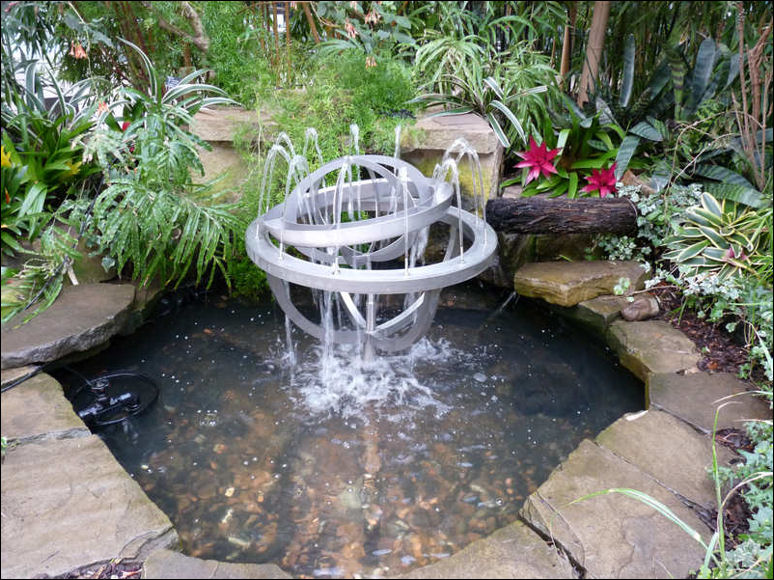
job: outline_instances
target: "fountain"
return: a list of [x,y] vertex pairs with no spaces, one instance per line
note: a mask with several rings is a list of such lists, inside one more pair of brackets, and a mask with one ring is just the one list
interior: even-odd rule
[[[259,212],[267,205],[266,184],[271,182],[277,156],[285,158],[288,168],[284,201],[268,209],[249,225],[246,235],[247,252],[252,261],[266,272],[271,289],[290,322],[324,342],[358,345],[365,360],[372,360],[376,351],[395,352],[407,349],[428,331],[435,313],[441,289],[468,280],[485,270],[492,263],[497,246],[495,233],[483,218],[462,209],[457,165],[465,155],[474,166],[479,163],[476,153],[462,138],[454,143],[430,179],[397,157],[358,154],[356,125],[352,127],[353,154],[328,162],[309,174],[305,155],[296,155],[290,140],[283,133],[269,152]],[[290,283],[323,292],[318,296],[321,312],[319,324],[299,311],[291,298]],[[422,263],[430,226],[437,223],[447,224],[449,233],[442,260],[432,264]],[[397,313],[387,312],[382,296],[403,295],[403,306]],[[479,168],[474,211],[484,216],[484,203]],[[305,152],[317,133],[308,131]]]
[[[360,155],[355,127],[351,154],[325,164],[311,129],[299,156],[285,135],[271,148],[261,189],[259,215],[246,234],[251,259],[266,271],[278,304],[246,305],[219,295],[175,300],[176,308],[149,331],[118,339],[110,348],[77,367],[83,376],[101,376],[119,369],[152,377],[159,387],[158,401],[142,414],[102,427],[99,433],[125,468],[173,521],[186,554],[225,562],[274,562],[297,577],[387,577],[440,561],[516,520],[523,501],[582,439],[592,437],[625,411],[638,409],[642,386],[610,361],[601,345],[546,312],[512,306],[515,299],[471,283],[448,287],[480,273],[493,259],[497,238],[482,218],[484,198],[479,189],[465,212],[456,172],[461,163],[477,164],[475,152],[463,141],[455,142],[430,178],[395,157]],[[281,199],[270,202],[269,187],[280,161],[287,166]],[[69,371],[62,378],[76,394],[80,381]],[[306,153],[320,168],[311,172]]]

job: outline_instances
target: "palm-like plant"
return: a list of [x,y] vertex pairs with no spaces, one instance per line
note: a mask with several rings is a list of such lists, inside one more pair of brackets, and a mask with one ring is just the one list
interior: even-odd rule
[[122,130],[112,113],[104,113],[105,124],[88,145],[87,155],[95,155],[101,160],[110,186],[98,195],[92,209],[92,221],[100,250],[108,252],[120,271],[131,262],[134,277],[146,283],[158,274],[164,283],[180,283],[193,267],[197,283],[209,272],[208,284],[212,281],[217,268],[225,274],[225,261],[232,251],[234,238],[243,225],[230,211],[232,206],[198,203],[203,189],[193,184],[190,169],[203,170],[196,147],[209,145],[185,128],[191,124],[194,114],[204,106],[236,103],[215,86],[193,82],[206,72],[197,70],[183,78],[177,86],[165,91],[160,75],[146,55],[136,45],[123,41],[139,54],[149,81],[147,92],[125,87],[121,92],[129,119]]

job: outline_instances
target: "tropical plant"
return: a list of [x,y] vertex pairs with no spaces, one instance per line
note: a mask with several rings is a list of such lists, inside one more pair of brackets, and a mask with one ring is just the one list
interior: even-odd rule
[[[91,117],[96,108],[93,97],[89,94],[90,84],[86,82],[76,83],[65,92],[49,69],[47,76],[41,75],[36,61],[24,64],[24,83],[5,84],[2,105],[2,144],[3,152],[2,175],[3,210],[2,215],[2,252],[8,254],[21,251],[20,240],[25,236],[31,240],[37,237],[54,209],[68,196],[81,189],[90,187],[88,178],[99,170],[92,164],[83,163],[83,140],[93,125]],[[45,90],[57,96],[52,104],[46,105]]]
[[49,307],[59,295],[64,283],[64,276],[70,272],[71,264],[81,255],[76,249],[77,241],[66,228],[66,212],[56,212],[55,216],[60,225],[51,225],[43,230],[39,238],[39,247],[36,252],[30,254],[20,269],[4,268],[2,282],[6,290],[2,295],[2,323],[7,322],[19,313],[25,313],[21,322],[26,322]]
[[391,55],[397,45],[401,45],[405,49],[415,44],[414,39],[410,36],[411,22],[409,18],[395,11],[395,2],[341,2],[323,1],[314,3],[313,9],[317,17],[329,34],[337,36],[329,39],[319,45],[319,51],[323,54],[329,54],[352,50],[365,54],[365,67],[377,66],[377,57]]
[[476,51],[468,46],[459,56],[465,62],[455,62],[456,74],[438,73],[449,65],[442,60],[428,82],[423,88],[424,93],[413,101],[425,107],[442,106],[443,110],[433,114],[437,116],[476,113],[487,120],[503,146],[508,149],[514,139],[521,145],[526,144],[528,132],[534,132],[534,128],[544,120],[546,100],[552,100],[555,87],[553,81],[553,70],[539,58],[527,56],[516,49],[517,56],[506,58],[502,62],[489,60],[492,55],[485,55],[481,58],[475,56]]
[[[571,199],[583,194],[582,179],[592,178],[597,171],[595,181],[602,186],[600,170],[609,170],[617,153],[617,147],[614,143],[613,136],[617,139],[622,136],[622,130],[614,125],[601,125],[599,114],[589,118],[569,102],[567,115],[552,114],[554,120],[545,122],[542,133],[544,143],[550,150],[558,150],[557,160],[555,165],[556,173],[549,178],[533,181],[528,180],[528,169],[524,168],[520,177],[504,181],[501,185],[505,187],[517,183],[524,185],[522,196],[530,196],[544,193],[552,197],[566,195]],[[605,183],[609,189],[609,179],[605,179]],[[587,187],[586,192],[594,190]]]
[[114,260],[119,273],[131,262],[133,276],[146,284],[156,275],[166,284],[179,284],[194,267],[197,284],[209,271],[208,284],[213,281],[216,270],[226,273],[225,263],[233,250],[233,238],[242,226],[241,220],[230,212],[232,206],[200,204],[206,189],[193,185],[191,170],[203,171],[197,148],[207,144],[187,129],[195,113],[203,106],[234,103],[215,86],[193,82],[205,72],[195,71],[181,80],[175,87],[166,90],[157,70],[140,48],[124,40],[140,56],[148,82],[147,92],[128,87],[120,90],[129,119],[120,127],[112,112],[103,113],[104,124],[87,145],[86,158],[96,157],[104,170],[108,187],[96,197],[88,215],[84,203],[74,206],[90,223],[95,245]]
[[666,239],[665,243],[670,249],[663,257],[676,263],[687,272],[715,274],[721,279],[745,273],[759,278],[761,269],[766,267],[767,261],[765,257],[772,249],[769,243],[770,233],[766,230],[771,221],[771,208],[764,211],[756,211],[726,200],[719,201],[706,191],[701,197],[701,205],[687,209],[673,236]]

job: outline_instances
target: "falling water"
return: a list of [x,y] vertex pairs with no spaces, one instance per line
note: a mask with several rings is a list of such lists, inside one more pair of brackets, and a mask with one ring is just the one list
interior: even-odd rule
[[[306,130],[302,154],[298,156],[288,135],[282,132],[268,154],[259,202],[261,213],[271,210],[270,187],[283,188],[274,180],[279,160],[284,161],[286,170],[281,208],[273,213],[274,246],[279,248],[278,261],[286,261],[286,245],[294,247],[308,258],[310,264],[326,267],[332,282],[353,270],[367,272],[372,270],[372,256],[381,253],[386,261],[402,255],[403,277],[409,280],[424,267],[423,256],[429,240],[429,223],[417,227],[416,215],[448,195],[454,196],[458,210],[451,211],[445,219],[450,226],[450,238],[444,262],[459,256],[459,267],[466,267],[465,228],[463,218],[459,166],[467,158],[473,180],[475,212],[483,215],[484,195],[479,161],[475,150],[462,139],[456,139],[432,174],[434,193],[424,198],[405,164],[396,163],[389,174],[376,175],[374,166],[360,157],[360,130],[354,123],[350,128],[349,155],[326,166],[320,150],[317,130]],[[430,324],[437,302],[437,293],[410,289],[403,292],[401,314],[395,314],[398,303],[388,295],[375,292],[343,292],[318,289],[310,291],[319,322],[302,323],[302,327],[309,330],[319,325],[315,335],[320,339],[319,361],[294,375],[300,392],[314,392],[319,400],[316,384],[329,392],[328,403],[347,401],[373,402],[373,385],[378,384],[385,400],[399,392],[402,398],[410,391],[421,392],[423,388],[406,373],[388,373],[375,355],[380,346],[376,337],[388,332],[410,335],[402,348],[407,349],[420,335],[412,333],[413,327],[422,328]],[[289,231],[285,224],[307,224],[313,228],[329,228],[331,239],[342,240],[347,228],[362,220],[378,219],[394,216],[402,221],[403,231],[379,240],[352,244],[339,241],[308,249],[286,240]],[[293,348],[293,313],[286,318],[287,365],[305,365]],[[346,348],[336,344],[344,332],[356,335],[355,345]],[[315,154],[320,168],[312,175],[306,155]],[[395,130],[395,159],[399,157],[401,128]],[[476,236],[488,227],[477,219],[473,226]],[[281,281],[284,294],[290,300],[291,289],[287,281]],[[326,177],[335,173],[335,185],[326,187]],[[255,228],[255,239],[257,243],[264,234],[263,228]],[[449,183],[450,194],[439,193],[444,182]],[[367,207],[364,203],[363,191],[368,191]],[[370,179],[364,181],[362,175],[364,168]],[[318,370],[310,377],[309,368]],[[303,182],[305,189],[296,191]]]

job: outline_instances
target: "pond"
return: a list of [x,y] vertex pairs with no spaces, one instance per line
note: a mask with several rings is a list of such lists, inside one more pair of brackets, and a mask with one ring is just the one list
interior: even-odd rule
[[521,504],[583,438],[592,437],[624,413],[643,407],[643,385],[622,368],[599,340],[523,299],[500,309],[504,296],[473,283],[444,290],[435,320],[427,336],[402,355],[381,356],[366,365],[343,346],[327,351],[301,331],[292,333],[298,363],[288,364],[284,316],[278,308],[247,306],[219,296],[187,300],[93,358],[57,375],[72,390],[81,384],[73,370],[87,377],[124,370],[150,376],[160,388],[159,399],[144,413],[98,431],[120,462],[173,521],[187,554],[203,558],[239,562],[273,562],[297,577],[391,576],[445,558],[516,519]]

